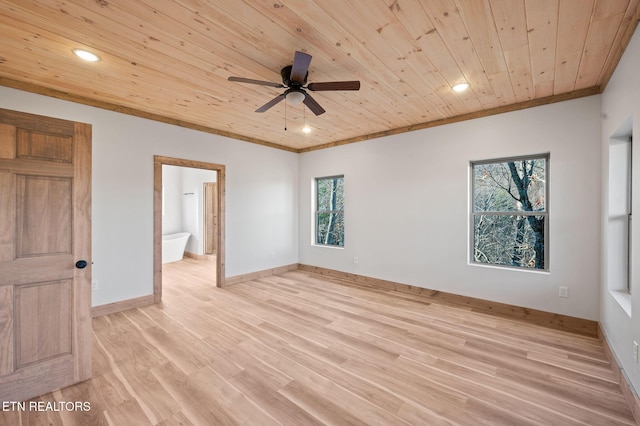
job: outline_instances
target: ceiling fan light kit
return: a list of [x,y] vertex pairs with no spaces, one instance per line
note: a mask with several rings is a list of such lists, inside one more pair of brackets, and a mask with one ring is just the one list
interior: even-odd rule
[[311,83],[306,86],[308,74],[308,70],[312,57],[304,52],[296,51],[294,57],[293,65],[285,66],[281,71],[283,84],[232,76],[227,79],[230,81],[268,86],[278,88],[288,88],[285,92],[265,104],[255,111],[261,113],[271,108],[284,99],[286,99],[288,104],[295,105],[302,103],[312,111],[316,115],[320,115],[327,111],[306,91],[327,91],[346,90],[355,91],[360,89],[360,81],[343,81]]
[[298,105],[303,102],[306,96],[306,91],[305,93],[302,89],[296,90],[291,90],[291,89],[284,93],[286,93],[285,98],[286,96],[286,101],[291,105]]

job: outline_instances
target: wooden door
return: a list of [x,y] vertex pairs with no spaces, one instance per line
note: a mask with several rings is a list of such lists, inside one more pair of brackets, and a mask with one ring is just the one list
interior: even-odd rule
[[[20,401],[91,378],[91,269],[90,265],[91,211],[91,125],[21,113],[0,109],[0,401]],[[86,268],[82,264],[77,261],[86,261]]]
[[204,229],[205,233],[204,244],[204,255],[210,255],[215,254],[215,249],[217,245],[216,236],[217,238],[217,197],[217,183],[213,182],[204,182]]

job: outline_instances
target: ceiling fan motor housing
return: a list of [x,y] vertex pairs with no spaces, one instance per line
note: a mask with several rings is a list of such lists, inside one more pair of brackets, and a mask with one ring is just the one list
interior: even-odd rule
[[307,82],[308,72],[305,75],[304,81],[300,82],[292,81],[290,77],[292,69],[292,65],[290,65],[283,68],[282,67],[281,73],[283,84],[288,87],[302,87]]

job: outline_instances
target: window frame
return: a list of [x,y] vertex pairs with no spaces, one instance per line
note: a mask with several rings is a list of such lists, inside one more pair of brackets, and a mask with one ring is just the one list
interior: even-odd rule
[[[539,273],[550,273],[550,260],[549,255],[550,237],[549,233],[550,201],[549,191],[550,187],[550,152],[536,154],[505,157],[487,159],[470,161],[469,166],[470,191],[469,194],[469,237],[468,253],[470,265]],[[475,211],[475,190],[474,167],[479,165],[515,162],[526,160],[538,160],[545,159],[545,192],[544,211],[526,211],[522,210],[504,211]],[[474,250],[475,244],[475,218],[482,215],[487,216],[544,216],[544,268],[532,268],[521,266],[517,266],[494,263],[475,262]]]
[[[314,223],[313,228],[312,245],[320,247],[343,249],[345,245],[345,236],[344,221],[345,217],[344,200],[343,201],[343,206],[342,210],[319,210],[319,192],[318,190],[320,181],[339,178],[343,179],[342,185],[343,197],[345,192],[344,184],[345,184],[345,174],[338,174],[336,175],[332,175],[313,178],[313,219]],[[319,214],[328,214],[341,214],[343,226],[342,237],[343,245],[329,244],[318,243],[318,232]]]

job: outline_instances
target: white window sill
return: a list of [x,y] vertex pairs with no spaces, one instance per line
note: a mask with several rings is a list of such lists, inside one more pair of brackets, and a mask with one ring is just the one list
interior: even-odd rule
[[632,310],[631,295],[628,291],[614,290],[610,290],[610,293],[612,296],[618,303],[621,307],[627,314],[631,318],[632,314]]
[[543,274],[550,275],[549,270],[537,269],[533,268],[515,267],[504,265],[487,264],[476,262],[468,262],[468,265],[474,267],[478,267],[491,269],[506,270],[524,272],[538,274]]
[[344,246],[337,246],[329,245],[317,244],[311,243],[312,247],[319,247],[323,248],[334,249],[343,250],[344,248]]

